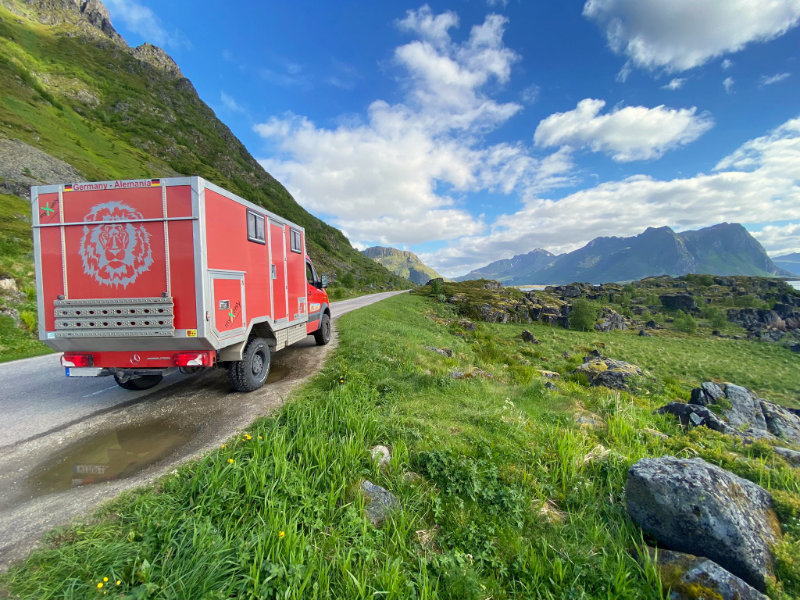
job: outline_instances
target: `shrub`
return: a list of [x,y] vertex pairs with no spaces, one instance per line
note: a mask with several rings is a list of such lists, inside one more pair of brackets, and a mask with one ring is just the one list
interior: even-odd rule
[[725,314],[720,310],[716,308],[710,308],[706,310],[704,316],[708,319],[710,324],[713,328],[718,329],[722,328],[727,323],[727,319]]
[[696,333],[697,329],[697,324],[691,314],[679,310],[674,319],[674,327],[679,331],[687,333]]
[[36,312],[24,310],[19,313],[21,319],[28,330],[35,333],[38,329],[38,321]]
[[581,298],[579,298],[573,301],[571,310],[569,314],[569,322],[570,328],[583,331],[592,331],[596,322],[598,311],[590,302]]

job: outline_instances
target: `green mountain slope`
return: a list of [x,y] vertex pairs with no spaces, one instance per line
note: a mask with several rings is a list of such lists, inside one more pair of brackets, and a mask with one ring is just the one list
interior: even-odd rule
[[376,246],[363,250],[362,254],[387,268],[390,272],[409,280],[418,285],[425,285],[429,280],[442,277],[437,272],[423,263],[414,253],[387,247]]
[[[351,247],[343,234],[314,217],[297,204],[284,187],[267,173],[197,94],[173,60],[160,49],[148,44],[131,50],[113,29],[104,6],[97,0],[7,0],[0,4],[0,165],[0,193],[27,198],[29,185],[79,180],[125,179],[197,174],[304,226],[308,233],[308,250],[320,270],[336,281],[351,273],[355,288],[398,288],[404,282]],[[29,284],[26,266],[6,273]],[[6,228],[0,230],[4,240],[11,234]]]

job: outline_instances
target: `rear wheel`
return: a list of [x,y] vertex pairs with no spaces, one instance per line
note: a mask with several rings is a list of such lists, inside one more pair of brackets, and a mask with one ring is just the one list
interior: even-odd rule
[[117,384],[124,389],[134,391],[145,390],[153,387],[160,383],[163,378],[161,374],[138,376],[129,377],[115,373],[114,378]]
[[313,333],[317,345],[324,345],[328,344],[331,338],[331,324],[330,317],[326,312],[322,317],[319,329]]
[[266,381],[270,367],[270,348],[264,338],[254,337],[247,344],[244,350],[241,361],[230,362],[228,369],[230,379],[235,390],[241,392],[253,391],[261,387]]

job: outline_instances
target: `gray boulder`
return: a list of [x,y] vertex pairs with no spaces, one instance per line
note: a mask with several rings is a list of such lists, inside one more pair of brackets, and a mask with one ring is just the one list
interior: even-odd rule
[[755,437],[765,437],[769,435],[766,423],[758,397],[746,388],[734,384],[726,383],[724,389],[725,395],[732,405],[730,409],[726,409],[723,413],[729,424],[736,429],[741,430]]
[[800,417],[787,409],[762,399],[760,404],[768,431],[773,435],[783,440],[791,441],[800,445]]
[[660,408],[656,412],[659,414],[671,414],[679,418],[682,426],[689,427],[705,426],[720,433],[731,434],[737,433],[731,428],[718,416],[705,406],[693,404],[686,404],[679,402],[672,402]]
[[534,335],[528,330],[524,330],[521,335],[522,340],[525,342],[535,344],[541,344],[541,341],[536,339]]
[[761,398],[749,389],[730,383],[718,384],[708,381],[702,383],[700,387],[692,390],[689,405],[710,406],[727,402],[721,412],[731,430],[725,433],[738,432],[752,438],[767,438],[774,437],[800,445],[800,417],[794,410],[780,406]]
[[391,459],[391,453],[388,447],[381,445],[376,445],[370,449],[370,455],[372,460],[377,462],[379,467],[383,469],[387,468]]
[[682,310],[688,312],[698,308],[694,297],[689,294],[665,294],[658,297],[664,308],[670,310]]
[[780,447],[774,447],[775,453],[781,456],[788,462],[792,465],[796,467],[800,467],[800,451],[793,450],[788,448]]
[[708,381],[702,383],[700,388],[692,389],[690,403],[693,404],[697,404],[705,406],[715,403],[725,396],[724,392],[716,383]]
[[365,479],[360,486],[365,496],[367,517],[374,527],[380,527],[391,512],[399,508],[400,504],[396,496],[384,488],[373,483]]
[[507,311],[496,308],[489,304],[485,304],[477,307],[477,309],[480,320],[493,323],[501,323],[503,324],[508,323],[511,316]]
[[592,386],[603,386],[614,389],[627,390],[630,377],[635,376],[643,376],[643,371],[637,365],[604,357],[596,352],[583,358],[585,362],[572,371],[572,373],[584,373]]
[[431,346],[424,347],[428,350],[449,358],[452,358],[454,354],[452,349],[448,348],[439,348]]
[[710,559],[663,549],[656,549],[647,547],[647,551],[651,561],[655,563],[660,573],[662,585],[665,591],[669,591],[669,600],[698,600],[698,588],[704,593],[703,598],[720,598],[724,600],[769,600],[766,596],[739,578],[724,569]]
[[629,468],[626,486],[626,502],[629,515],[645,532],[669,549],[707,557],[761,591],[765,590],[767,577],[772,574],[773,562],[771,547],[780,540],[781,533],[770,495],[761,487],[700,459],[682,459],[666,456],[655,459],[642,459]]
[[616,312],[608,308],[604,308],[601,317],[601,321],[595,325],[595,330],[606,332],[616,330],[623,330],[627,329],[627,325],[623,316]]

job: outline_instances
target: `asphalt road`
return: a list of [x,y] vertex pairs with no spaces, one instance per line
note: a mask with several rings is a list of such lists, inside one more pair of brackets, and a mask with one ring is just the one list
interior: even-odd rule
[[[48,355],[0,364],[0,409],[4,426],[0,431],[0,449],[28,441],[79,422],[88,417],[141,401],[155,393],[159,393],[166,388],[187,379],[186,375],[175,373],[165,378],[156,388],[140,391],[125,390],[116,385],[112,377],[65,377],[64,370],[60,363],[61,352]],[[331,303],[332,316],[334,320],[341,315],[399,293],[395,292],[384,292]]]
[[338,345],[337,316],[402,292],[389,292],[331,303],[334,324],[331,344],[317,347],[311,336],[275,354],[266,386],[247,394],[233,393],[225,371],[215,368],[191,375],[174,374],[149,391],[133,392],[121,389],[109,378],[65,378],[58,354],[0,364],[0,409],[5,426],[0,431],[0,571],[40,546],[44,532],[91,512],[97,505],[127,489],[150,483],[185,462],[201,456],[247,428],[254,420],[279,408],[294,388],[322,369],[328,353]]

